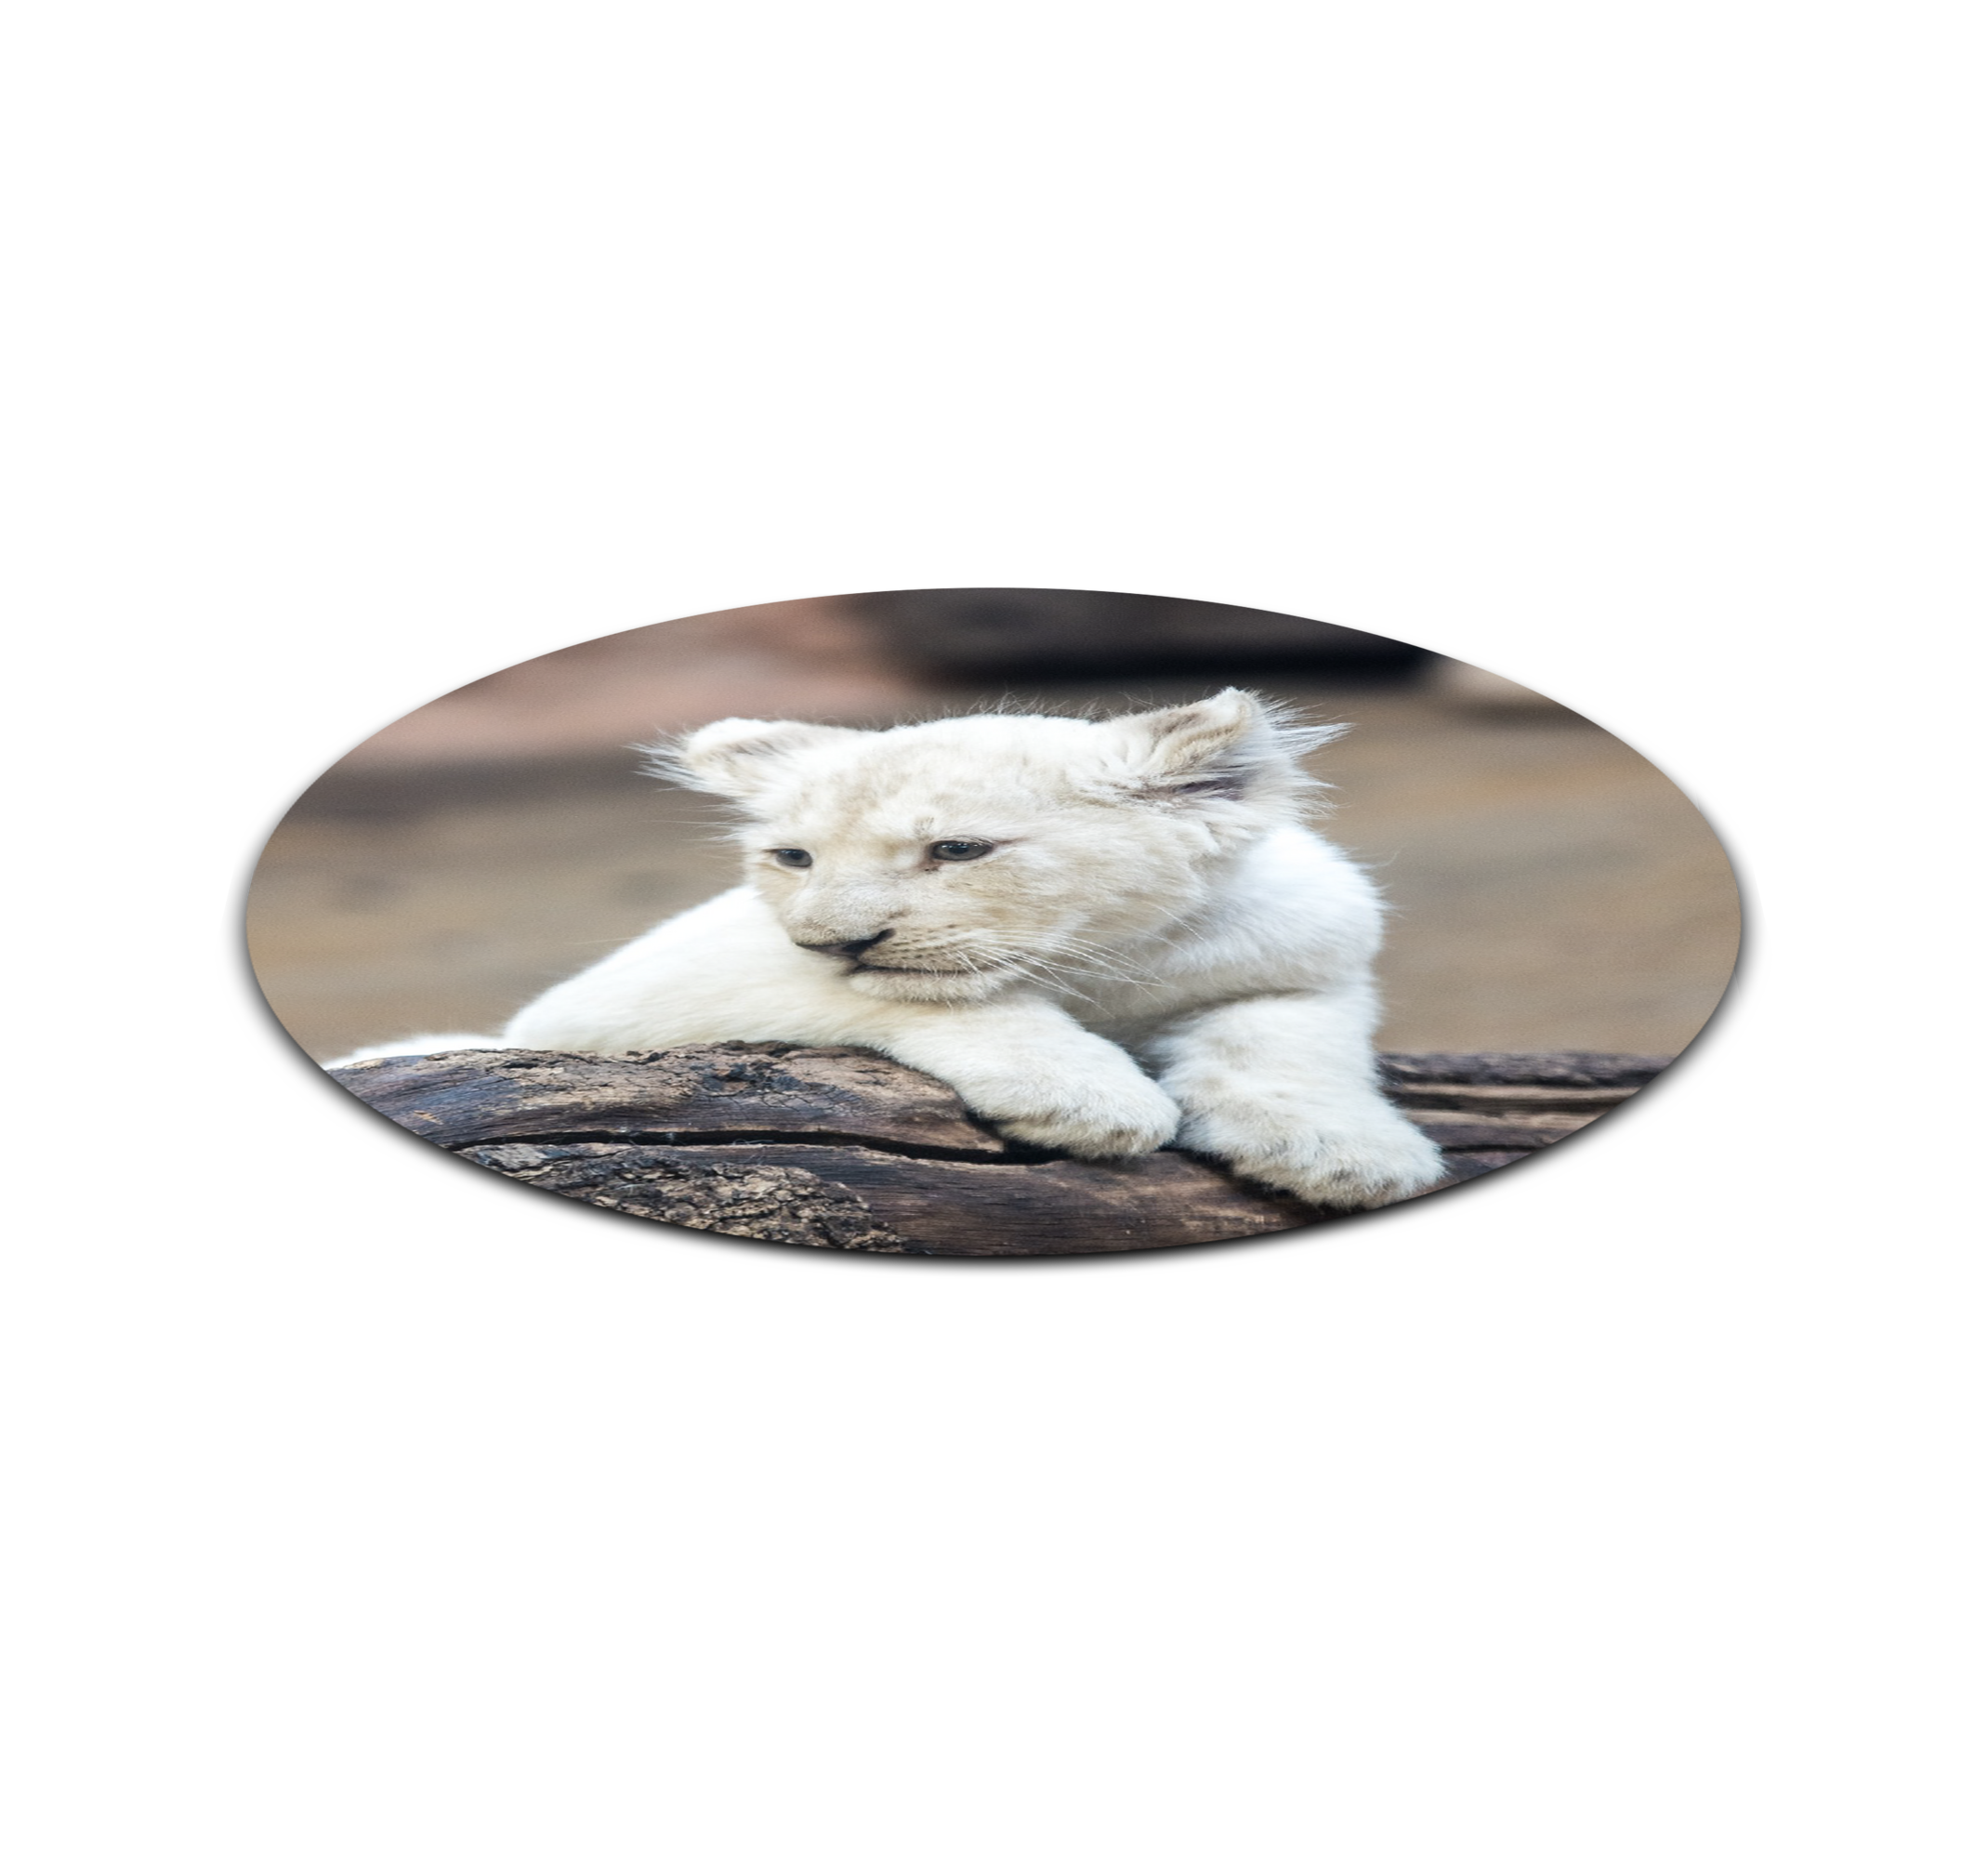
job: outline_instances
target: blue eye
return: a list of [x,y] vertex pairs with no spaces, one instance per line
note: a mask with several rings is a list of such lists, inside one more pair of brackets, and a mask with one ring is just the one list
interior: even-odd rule
[[928,849],[928,854],[932,859],[941,862],[965,862],[981,858],[995,849],[991,842],[955,839],[933,843]]
[[769,855],[776,864],[791,869],[799,869],[810,866],[813,862],[811,854],[804,850],[794,848],[783,848],[771,850]]

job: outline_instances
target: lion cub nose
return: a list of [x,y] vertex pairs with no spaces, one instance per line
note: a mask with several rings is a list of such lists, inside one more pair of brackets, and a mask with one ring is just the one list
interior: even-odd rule
[[894,931],[887,928],[866,937],[841,941],[802,943],[800,946],[814,952],[854,957],[889,938]]

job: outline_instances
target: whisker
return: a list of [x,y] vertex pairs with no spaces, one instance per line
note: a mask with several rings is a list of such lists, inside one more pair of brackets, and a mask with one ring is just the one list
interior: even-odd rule
[[1076,965],[1099,976],[1132,985],[1151,988],[1158,984],[1131,969],[1123,960],[1121,952],[1111,950],[1088,939],[1067,932],[1049,942],[1044,956],[1067,955],[1074,958]]

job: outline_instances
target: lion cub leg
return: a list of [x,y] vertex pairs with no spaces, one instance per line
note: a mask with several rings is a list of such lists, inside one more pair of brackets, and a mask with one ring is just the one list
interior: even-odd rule
[[1243,1177],[1287,1191],[1321,1206],[1347,1209],[1383,1206],[1440,1180],[1445,1169],[1439,1149],[1383,1097],[1375,1083],[1370,1041],[1376,1009],[1370,990],[1359,986],[1309,995],[1263,996],[1208,1009],[1176,1022],[1146,1046],[1165,1087],[1184,1109],[1180,1145],[1223,1159]]
[[1022,1000],[979,1007],[938,1008],[895,1014],[889,1022],[852,1033],[850,1037],[951,1085],[971,1109],[1013,1140],[1088,1158],[1122,1158],[1149,1153],[1172,1139],[1179,1121],[1179,1108],[1123,1048],[1088,1032],[1055,1005],[1045,1001]]

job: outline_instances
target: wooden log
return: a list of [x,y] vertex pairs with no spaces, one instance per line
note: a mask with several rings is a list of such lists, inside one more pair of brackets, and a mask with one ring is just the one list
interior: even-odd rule
[[[834,1249],[970,1257],[1037,1256],[1151,1249],[1277,1232],[1346,1217],[1239,1180],[1211,1159],[1170,1150],[1115,1165],[1078,1161],[1005,1142],[939,1081],[858,1048],[731,1043],[610,1056],[503,1049],[367,1061],[332,1074],[353,1094],[424,1139],[507,1177],[607,1208],[683,1228]],[[1389,1090],[1450,1158],[1449,1185],[1501,1167],[1582,1127],[1660,1070],[1663,1061],[1588,1054],[1390,1055],[1382,1061]]]
[[354,1093],[403,1126],[454,1149],[533,1137],[567,1141],[789,1140],[862,1142],[912,1154],[1003,1155],[1003,1140],[973,1120],[955,1092],[933,1078],[859,1048],[730,1043],[614,1056],[513,1049],[474,1050],[422,1058],[362,1061],[334,1074]]

